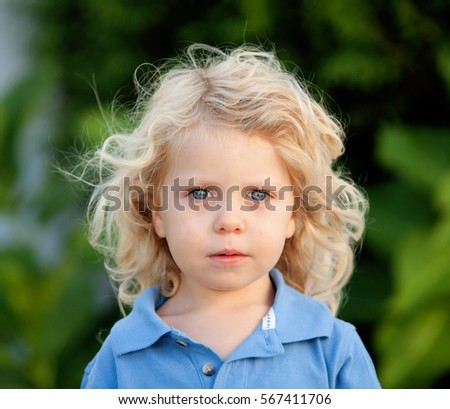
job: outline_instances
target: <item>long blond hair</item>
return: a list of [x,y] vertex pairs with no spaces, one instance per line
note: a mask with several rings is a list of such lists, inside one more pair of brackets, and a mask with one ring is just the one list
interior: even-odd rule
[[[97,165],[102,175],[107,174],[96,187],[89,204],[90,238],[91,244],[105,255],[107,269],[118,290],[119,302],[130,305],[139,293],[151,285],[159,284],[164,295],[170,296],[176,292],[180,272],[171,255],[167,243],[156,235],[152,224],[151,207],[160,205],[162,184],[174,149],[181,149],[192,137],[213,124],[222,124],[247,133],[262,135],[270,141],[287,166],[297,200],[296,213],[296,232],[286,242],[277,266],[288,282],[305,294],[324,301],[335,315],[342,297],[342,290],[353,272],[355,247],[364,232],[364,220],[367,203],[361,191],[333,165],[343,152],[344,134],[340,125],[309,93],[304,83],[286,70],[273,52],[267,52],[257,47],[244,46],[226,51],[203,45],[191,45],[180,59],[167,70],[158,71],[149,84],[138,84],[141,94],[138,102],[140,117],[138,126],[131,132],[111,134],[96,152]],[[122,204],[111,211],[111,192],[116,193]],[[339,191],[334,204],[330,199],[330,192]]]

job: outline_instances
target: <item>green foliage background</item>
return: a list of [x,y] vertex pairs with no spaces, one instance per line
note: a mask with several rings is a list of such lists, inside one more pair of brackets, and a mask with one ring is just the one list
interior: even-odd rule
[[124,106],[134,100],[132,76],[137,65],[170,57],[192,42],[222,44],[260,43],[271,49],[274,44],[281,59],[291,68],[298,66],[303,76],[324,91],[325,103],[347,124],[347,149],[343,163],[367,191],[371,204],[366,239],[341,317],[354,323],[373,356],[384,388],[450,387],[450,25],[450,1],[379,0],[232,0],[210,1],[176,0],[103,0],[75,1],[44,0],[11,2],[16,12],[28,15],[39,27],[33,39],[34,64],[0,101],[0,388],[77,388],[85,366],[99,347],[98,339],[120,315],[99,257],[87,246],[83,221],[87,192],[71,184],[55,171],[55,163],[67,163],[67,153],[98,142],[104,135],[98,104],[89,83],[94,83],[103,105],[111,103],[117,91]]

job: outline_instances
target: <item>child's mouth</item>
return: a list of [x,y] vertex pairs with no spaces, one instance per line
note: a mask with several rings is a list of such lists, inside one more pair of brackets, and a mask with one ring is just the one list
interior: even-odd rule
[[233,264],[241,262],[246,259],[247,255],[244,254],[239,251],[232,249],[225,249],[220,251],[209,256],[210,259],[215,262],[223,264]]

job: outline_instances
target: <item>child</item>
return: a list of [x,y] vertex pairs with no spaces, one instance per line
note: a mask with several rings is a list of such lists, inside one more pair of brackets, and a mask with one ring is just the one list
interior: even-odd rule
[[256,48],[244,47],[225,52],[204,45],[192,45],[179,65],[159,77],[143,110],[139,126],[128,135],[111,135],[98,153],[102,170],[112,170],[110,177],[97,187],[90,204],[92,243],[107,255],[109,275],[117,285],[119,302],[134,306],[130,314],[116,323],[96,356],[86,369],[82,384],[84,388],[380,388],[372,362],[353,326],[334,317],[338,309],[343,287],[348,281],[353,268],[354,247],[363,234],[366,202],[362,194],[331,165],[343,152],[342,129],[308,93],[295,77],[284,70],[274,54]]

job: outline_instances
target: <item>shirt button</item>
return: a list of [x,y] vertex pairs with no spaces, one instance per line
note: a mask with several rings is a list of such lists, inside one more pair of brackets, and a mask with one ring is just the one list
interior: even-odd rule
[[186,347],[188,346],[188,343],[181,339],[177,339],[176,342],[178,344],[181,346]]
[[214,365],[210,363],[205,363],[207,364],[203,365],[202,370],[203,374],[207,376],[211,376],[215,374],[216,373],[216,369]]

